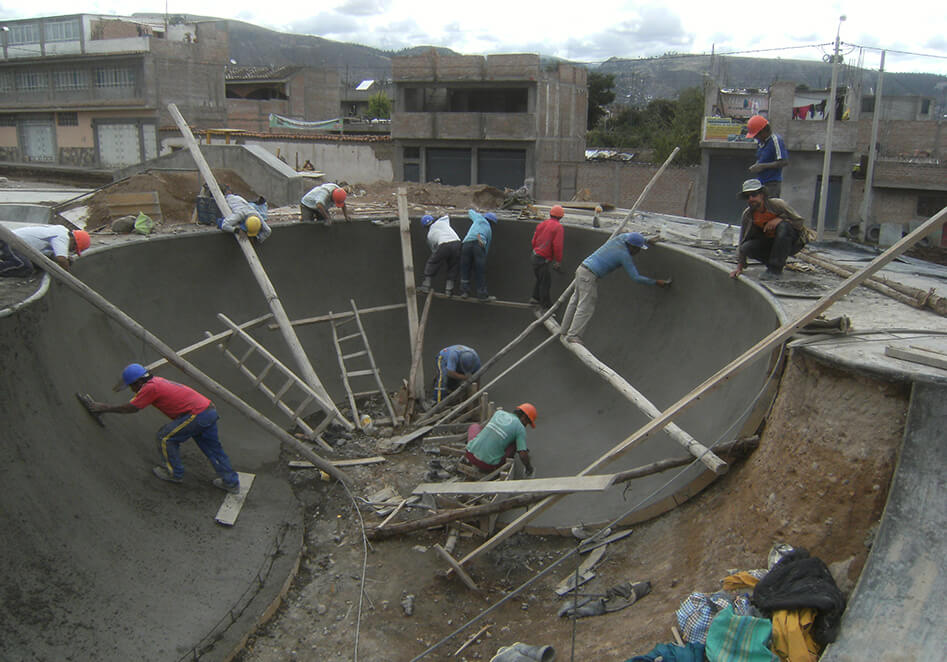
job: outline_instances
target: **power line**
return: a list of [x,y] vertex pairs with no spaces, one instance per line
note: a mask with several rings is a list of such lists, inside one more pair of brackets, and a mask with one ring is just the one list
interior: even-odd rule
[[868,46],[850,43],[845,44],[851,46],[879,52],[884,51],[888,53],[895,54],[908,55],[920,57],[926,57],[938,59],[947,59],[947,55],[940,55],[899,50],[875,46]]

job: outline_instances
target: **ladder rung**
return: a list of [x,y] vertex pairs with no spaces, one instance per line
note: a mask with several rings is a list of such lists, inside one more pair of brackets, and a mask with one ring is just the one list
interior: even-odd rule
[[376,389],[376,390],[356,392],[352,395],[355,397],[363,397],[378,394],[382,392]]
[[295,382],[294,378],[290,377],[278,391],[274,393],[274,400],[281,400],[282,396],[293,386]]
[[253,383],[253,387],[258,387],[263,381],[269,372],[275,364],[271,362],[264,367],[257,376]]
[[356,333],[352,334],[339,337],[338,340],[340,342],[356,338],[361,337],[361,333]]
[[365,370],[359,370],[348,372],[347,371],[346,376],[351,377],[371,375],[375,374],[371,369],[367,369]]
[[368,350],[363,350],[349,354],[347,354],[342,356],[343,360],[347,360],[353,358],[366,355]]
[[251,345],[244,355],[239,359],[238,365],[243,365],[250,357],[256,351],[254,346]]
[[307,396],[294,411],[293,416],[295,418],[299,418],[300,414],[307,408],[314,399],[312,396]]

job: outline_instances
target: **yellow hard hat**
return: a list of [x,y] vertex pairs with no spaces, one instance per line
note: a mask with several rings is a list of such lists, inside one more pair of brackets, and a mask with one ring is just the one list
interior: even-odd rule
[[249,237],[253,237],[257,236],[261,228],[262,223],[260,218],[255,215],[250,215],[245,219],[246,232]]

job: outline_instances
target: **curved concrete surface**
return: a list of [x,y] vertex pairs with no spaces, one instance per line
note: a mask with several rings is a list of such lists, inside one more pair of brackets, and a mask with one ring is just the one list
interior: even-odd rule
[[[6,431],[0,459],[0,564],[5,568],[0,606],[0,659],[176,660],[206,651],[206,659],[221,659],[248,625],[230,626],[232,612],[254,619],[273,593],[257,596],[260,573],[269,573],[264,592],[276,590],[288,574],[298,549],[299,511],[288,486],[277,477],[278,445],[229,408],[221,407],[221,438],[236,467],[259,476],[236,527],[224,530],[212,522],[222,494],[209,485],[212,470],[193,445],[185,445],[186,482],[174,487],[152,478],[153,434],[164,418],[152,409],[133,416],[108,415],[103,430],[74,402],[76,390],[118,402],[109,390],[126,362],[156,359],[141,343],[55,283],[46,297],[0,320],[0,350],[4,358],[0,394]],[[587,346],[663,409],[778,325],[779,316],[760,289],[729,280],[723,268],[670,247],[656,246],[636,259],[642,273],[675,279],[671,290],[638,286],[618,272],[601,282],[599,307],[586,338]],[[183,347],[220,328],[218,311],[239,322],[261,315],[268,309],[240,253],[227,236],[215,233],[149,240],[89,253],[75,265],[75,274],[173,347]],[[398,229],[359,222],[323,227],[297,225],[278,228],[259,253],[291,318],[348,310],[350,296],[361,308],[403,301],[403,277]],[[539,408],[539,425],[528,435],[539,476],[573,474],[642,425],[646,417],[556,343],[491,389],[491,399],[504,408],[529,400]],[[437,349],[452,343],[472,344],[484,358],[491,356],[534,318],[529,311],[438,299],[433,306],[426,336],[426,377]],[[737,436],[767,378],[767,356],[689,409],[676,422],[706,445]],[[488,263],[490,291],[503,299],[525,301],[533,281],[528,255],[533,223],[500,222]],[[666,475],[635,482],[631,492],[564,499],[535,525],[555,526],[608,521],[665,483]],[[365,315],[365,328],[389,389],[408,373],[410,352],[404,312]],[[327,325],[299,326],[299,336],[329,392],[341,402],[343,393]],[[217,351],[209,348],[188,358],[278,422],[283,420]],[[601,232],[568,228],[564,275],[553,278],[555,291],[565,286],[579,261],[607,237]],[[607,468],[617,471],[683,452],[662,432]],[[253,335],[289,363],[278,333],[258,328]],[[417,228],[413,242],[418,270],[429,252]],[[672,494],[702,472],[695,468],[656,497]],[[497,372],[527,351],[525,346],[496,368]],[[531,347],[547,336],[538,330],[527,344]],[[457,219],[456,230],[466,229],[467,219]],[[173,370],[158,372],[180,380]]]

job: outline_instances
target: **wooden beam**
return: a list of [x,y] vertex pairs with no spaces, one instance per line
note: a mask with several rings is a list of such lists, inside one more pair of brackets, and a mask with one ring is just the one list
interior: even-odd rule
[[[333,321],[337,321],[353,317],[354,313],[349,311],[338,313],[331,313],[324,315],[299,319],[291,322],[292,326],[298,326]],[[359,310],[360,315],[371,313],[403,309],[406,308],[406,304],[400,303],[371,307]],[[267,326],[272,330],[280,328],[274,323]]]
[[[386,458],[382,456],[372,456],[370,457],[342,460],[327,460],[334,466],[339,467],[358,466],[386,462]],[[312,468],[316,465],[308,461],[293,460],[288,463],[288,468]]]
[[605,490],[614,483],[615,474],[539,478],[520,480],[437,483],[421,483],[413,490],[413,494],[461,494],[465,495],[478,494],[570,493],[579,492],[597,492]]
[[430,291],[427,296],[421,318],[413,352],[408,381],[408,393],[409,401],[405,413],[405,421],[407,422],[409,418],[413,413],[414,401],[424,398],[423,383],[419,392],[414,389],[418,383],[417,376],[420,366],[421,358],[423,354],[423,341],[434,291]]
[[907,348],[890,345],[885,346],[885,355],[899,359],[942,369],[947,371],[947,354],[933,349],[919,346],[910,346]]
[[438,544],[435,544],[433,547],[445,561],[447,561],[451,568],[461,579],[467,587],[475,591],[479,591],[479,588],[473,580],[463,569],[451,555]]
[[[417,304],[414,266],[410,227],[407,202],[407,191],[406,187],[400,187],[397,192],[397,198],[404,278],[410,349],[413,354],[417,341],[419,322]],[[409,393],[423,393],[424,383],[423,368],[419,366],[415,376],[415,383],[409,385]]]

